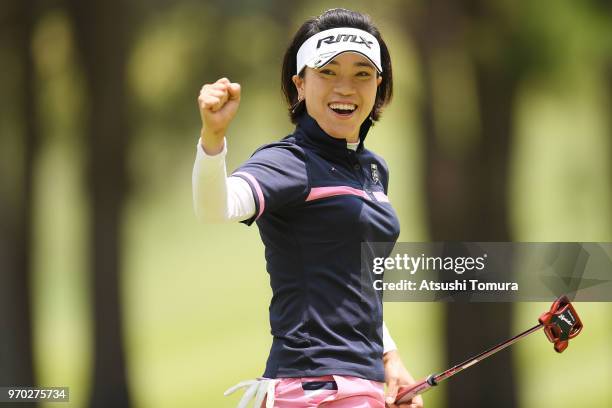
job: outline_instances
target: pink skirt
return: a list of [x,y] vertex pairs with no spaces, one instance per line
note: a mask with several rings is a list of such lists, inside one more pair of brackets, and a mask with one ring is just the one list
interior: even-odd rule
[[[262,401],[260,408],[307,408],[314,407],[337,408],[385,408],[384,395],[384,384],[379,382],[350,376],[336,375],[326,375],[328,376],[314,377],[267,379],[262,378],[242,383],[242,387],[249,387],[238,406],[245,406],[251,398]],[[241,384],[227,391],[226,395],[233,393]]]
[[[385,408],[383,383],[350,376],[329,375],[320,377],[288,378],[280,379],[275,388],[274,408],[322,407],[337,408]],[[309,390],[303,388],[309,388],[307,384],[314,382],[330,382],[335,381],[338,390],[329,389]]]

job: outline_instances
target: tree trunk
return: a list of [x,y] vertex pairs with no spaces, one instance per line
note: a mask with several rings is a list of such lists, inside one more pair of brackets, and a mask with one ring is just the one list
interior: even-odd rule
[[[33,191],[33,167],[38,139],[38,132],[34,85],[35,78],[34,67],[31,52],[31,39],[35,15],[34,4],[30,1],[13,1],[8,3],[4,13],[9,23],[2,23],[2,33],[15,56],[22,76],[14,79],[20,83],[13,89],[20,94],[4,94],[5,102],[17,101],[18,106],[15,121],[23,124],[21,138],[15,133],[12,137],[4,134],[0,142],[0,157],[3,162],[0,179],[0,312],[0,386],[36,386],[33,368],[31,302],[31,258]],[[20,403],[24,407],[35,407],[36,403]],[[3,82],[1,86],[5,89],[13,86]]]
[[[510,241],[508,224],[507,197],[508,170],[512,121],[512,110],[516,85],[513,75],[497,64],[485,64],[473,55],[470,59],[474,72],[480,122],[479,136],[470,139],[469,148],[458,152],[441,145],[455,135],[440,134],[445,127],[436,122],[441,104],[434,97],[434,84],[440,71],[433,68],[438,55],[460,46],[459,54],[469,56],[469,45],[465,41],[461,22],[465,21],[465,6],[450,0],[429,2],[416,29],[415,37],[421,58],[425,92],[422,114],[426,145],[427,166],[426,170],[429,220],[432,241]],[[492,345],[511,336],[512,305],[507,303],[484,303],[476,304],[454,303],[446,306],[445,330],[447,334],[446,350],[449,366],[456,364]],[[514,408],[517,403],[511,351],[507,350],[451,379],[447,385],[449,392],[449,406],[456,407],[494,406],[498,408]],[[446,65],[443,69],[454,69]]]
[[94,331],[94,355],[93,390],[89,405],[93,408],[121,408],[130,406],[130,397],[127,386],[120,284],[122,211],[126,190],[126,148],[129,136],[126,113],[126,57],[128,40],[126,4],[118,0],[98,0],[86,2],[73,0],[71,4],[76,35],[81,54],[86,81],[88,99],[86,130],[88,145],[88,170],[87,179],[91,204],[91,260]]

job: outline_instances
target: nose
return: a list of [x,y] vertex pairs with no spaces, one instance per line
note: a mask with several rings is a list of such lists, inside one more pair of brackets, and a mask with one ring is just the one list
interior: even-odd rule
[[334,91],[340,95],[346,96],[355,94],[356,90],[354,85],[350,77],[346,76],[339,76],[336,81],[334,85]]

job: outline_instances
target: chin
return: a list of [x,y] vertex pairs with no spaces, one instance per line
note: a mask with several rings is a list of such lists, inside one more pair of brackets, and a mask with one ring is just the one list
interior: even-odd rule
[[346,139],[347,135],[351,135],[355,133],[355,126],[351,126],[334,124],[331,124],[327,126],[328,131],[326,131],[331,137]]
[[326,128],[328,129],[327,133],[331,136],[338,138],[345,138],[350,135],[358,133],[360,125],[355,123],[343,123],[338,123],[338,121],[332,121],[327,122]]

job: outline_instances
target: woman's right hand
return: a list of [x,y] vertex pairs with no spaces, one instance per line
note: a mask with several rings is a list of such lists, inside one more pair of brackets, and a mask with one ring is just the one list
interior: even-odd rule
[[232,83],[226,78],[222,78],[211,84],[206,84],[202,87],[198,98],[198,102],[202,123],[201,140],[202,146],[207,154],[215,155],[223,150],[223,139],[230,123],[236,114],[240,102],[241,86],[237,83]]

